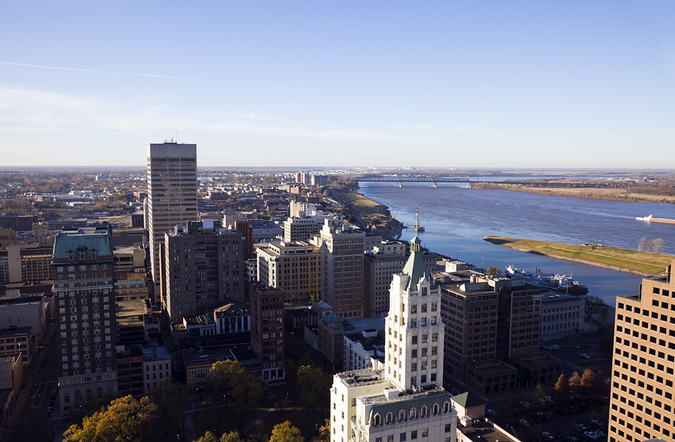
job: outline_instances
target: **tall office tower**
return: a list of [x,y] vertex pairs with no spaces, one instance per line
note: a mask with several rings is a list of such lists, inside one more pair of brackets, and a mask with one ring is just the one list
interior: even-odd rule
[[56,329],[59,333],[61,376],[59,380],[61,412],[66,412],[86,400],[101,397],[117,389],[115,352],[116,332],[115,297],[113,286],[113,258],[110,229],[105,227],[64,230],[55,236],[52,263],[56,277],[53,287],[54,301],[58,309]]
[[258,262],[257,267],[258,275],[257,280],[266,285],[284,290],[285,303],[296,305],[309,305],[312,295],[320,294],[321,256],[319,248],[303,242],[294,243],[276,242],[256,249]]
[[673,384],[675,365],[675,282],[673,277],[674,259],[667,268],[665,276],[642,280],[639,293],[635,295],[617,297],[615,316],[615,337],[608,437],[610,442],[641,441],[653,439],[672,440],[675,435],[675,419],[673,397],[675,390]]
[[245,280],[244,240],[241,233],[223,228],[217,220],[187,221],[187,227],[177,226],[171,231],[165,234],[165,259],[166,279],[165,308],[173,323],[180,323],[184,318],[199,315],[216,308],[226,299],[234,301],[244,302]]
[[344,319],[359,318],[363,317],[363,260],[365,236],[365,232],[344,225],[342,219],[326,219],[317,242],[312,242],[321,246],[321,270],[322,274],[321,283],[321,299],[331,305],[334,313]]
[[443,378],[443,353],[444,325],[440,319],[441,292],[434,282],[420,255],[421,247],[419,238],[415,237],[411,242],[411,254],[401,273],[394,274],[390,294],[390,309],[386,321],[386,350],[384,368],[372,368],[336,374],[331,391],[331,442],[356,442],[411,441],[420,440],[454,442],[456,437],[457,414],[452,404],[450,395],[442,388]]
[[561,362],[539,351],[542,289],[532,285],[521,279],[511,279],[503,277],[488,277],[472,276],[470,280],[441,285],[442,298],[441,313],[446,326],[445,349],[445,375],[456,379],[465,384],[475,392],[482,395],[513,391],[523,388],[533,388],[539,383],[546,385],[554,383],[561,372],[562,366]]
[[147,151],[148,213],[148,221],[149,239],[151,243],[151,269],[155,285],[160,285],[161,277],[161,249],[164,242],[164,234],[172,229],[175,225],[198,219],[197,197],[196,144],[180,144],[172,142],[165,142],[161,144],[150,144]]
[[263,382],[277,381],[285,378],[282,366],[285,354],[284,321],[284,292],[261,283],[252,284],[250,296],[251,336],[251,345],[254,350],[262,358],[261,377]]

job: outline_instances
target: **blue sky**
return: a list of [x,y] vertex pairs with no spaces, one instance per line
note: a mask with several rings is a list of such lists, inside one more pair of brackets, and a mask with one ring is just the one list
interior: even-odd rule
[[440,1],[436,2],[356,1],[327,2],[321,1],[204,1],[200,2],[24,1],[0,1],[0,165],[144,165],[147,144],[177,137],[179,142],[197,143],[199,166],[330,166],[675,168],[675,1]]

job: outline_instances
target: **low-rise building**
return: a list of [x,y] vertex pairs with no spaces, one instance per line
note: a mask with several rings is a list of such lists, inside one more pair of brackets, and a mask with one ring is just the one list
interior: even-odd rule
[[144,394],[147,394],[150,389],[158,386],[162,378],[171,376],[171,369],[172,363],[171,358],[165,346],[157,346],[155,347],[146,347],[142,349],[143,355],[144,390]]

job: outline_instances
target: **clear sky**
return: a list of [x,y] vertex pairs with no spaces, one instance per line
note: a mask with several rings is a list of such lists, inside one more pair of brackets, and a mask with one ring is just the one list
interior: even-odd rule
[[0,166],[29,165],[144,165],[147,144],[177,137],[178,142],[197,143],[199,166],[291,166],[540,167],[675,168],[675,1],[634,1],[374,1],[75,1],[3,0],[0,6]]

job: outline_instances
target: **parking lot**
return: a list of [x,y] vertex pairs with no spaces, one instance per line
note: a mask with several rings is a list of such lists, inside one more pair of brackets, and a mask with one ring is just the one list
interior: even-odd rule
[[498,410],[492,412],[490,417],[503,428],[509,429],[513,428],[522,441],[535,442],[556,442],[560,441],[569,442],[588,442],[595,441],[602,442],[606,441],[607,421],[607,410],[604,404],[584,401],[580,398],[576,398],[569,403],[563,406],[553,404],[550,399],[536,405],[523,401],[506,409],[513,411],[505,415]]

